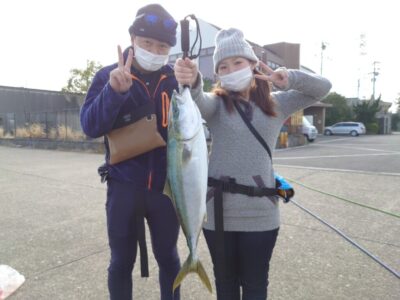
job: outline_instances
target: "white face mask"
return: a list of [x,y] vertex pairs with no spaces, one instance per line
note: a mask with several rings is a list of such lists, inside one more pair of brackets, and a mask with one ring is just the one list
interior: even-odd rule
[[134,56],[139,65],[145,70],[150,71],[156,71],[168,63],[169,55],[160,55],[154,54],[141,48],[135,44],[134,45]]
[[253,78],[253,71],[252,71],[250,66],[246,67],[246,68],[230,73],[226,75],[219,76],[219,78],[221,82],[221,87],[231,91],[242,91],[247,88],[250,84]]

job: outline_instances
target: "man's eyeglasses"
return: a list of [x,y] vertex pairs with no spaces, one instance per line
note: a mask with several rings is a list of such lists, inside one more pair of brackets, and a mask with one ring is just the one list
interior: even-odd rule
[[151,14],[143,14],[138,16],[137,15],[137,19],[143,19],[148,25],[152,26],[156,26],[156,25],[161,23],[165,29],[170,30],[175,30],[177,26],[177,23],[172,19],[163,19],[158,16],[159,15]]

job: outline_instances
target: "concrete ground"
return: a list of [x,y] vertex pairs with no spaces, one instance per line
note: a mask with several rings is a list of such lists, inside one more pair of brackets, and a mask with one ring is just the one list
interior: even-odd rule
[[[109,258],[104,207],[106,192],[96,173],[97,166],[103,162],[103,155],[96,154],[0,147],[0,264],[10,265],[26,277],[26,283],[9,299],[107,299],[106,271]],[[394,275],[314,218],[296,207],[293,203],[281,204],[282,224],[276,248],[271,262],[269,298],[274,300],[319,299],[400,299],[400,279]],[[317,141],[309,145],[275,152],[274,159],[276,171],[285,177],[316,189],[400,215],[400,135],[385,136],[337,137],[318,137]],[[293,184],[296,191],[296,201],[336,227],[395,270],[400,273],[400,219],[392,216],[347,203],[297,184]],[[150,278],[141,280],[138,267],[134,271],[134,299],[159,299],[157,266],[150,251]],[[195,275],[190,275],[183,283],[181,291],[182,299],[216,300],[215,293],[210,295]],[[200,236],[200,257],[208,274],[212,277],[212,268],[204,238]],[[180,256],[185,259],[187,252],[184,237],[181,233],[179,244]]]

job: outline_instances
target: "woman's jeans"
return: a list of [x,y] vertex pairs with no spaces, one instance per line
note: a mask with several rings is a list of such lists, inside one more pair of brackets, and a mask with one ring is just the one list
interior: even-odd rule
[[224,231],[225,272],[221,275],[216,268],[216,244],[215,240],[216,236],[215,231],[203,229],[203,232],[206,239],[214,266],[214,273],[218,300],[240,300],[240,287],[242,287],[242,300],[263,300],[267,299],[267,292],[269,264],[278,234],[279,228],[271,231],[255,232],[234,232]]
[[[180,295],[178,287],[173,295],[172,290],[173,282],[180,269],[180,263],[176,246],[179,232],[179,225],[176,214],[171,201],[168,197],[158,192],[143,190],[139,190],[131,184],[118,182],[112,179],[108,180],[107,201],[106,206],[109,243],[111,251],[111,258],[108,270],[108,285],[111,300],[132,300],[132,272],[136,258],[137,248],[137,225],[135,217],[137,200],[144,201],[145,207],[145,214],[150,232],[153,252],[159,267],[160,300],[180,300]],[[138,295],[139,300],[144,296]]]

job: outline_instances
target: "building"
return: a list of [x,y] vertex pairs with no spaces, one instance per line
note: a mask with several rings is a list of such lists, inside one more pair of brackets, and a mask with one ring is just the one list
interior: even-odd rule
[[79,118],[79,110],[84,100],[84,94],[69,93],[63,92],[23,88],[3,86],[0,86],[0,128],[2,128],[4,134],[9,134],[14,135],[18,127],[26,127],[32,124],[41,124],[47,128],[55,127],[59,124],[65,124],[77,131],[80,127]]
[[332,107],[332,104],[326,103],[324,103],[319,101],[317,102],[311,106],[304,109],[303,112],[304,116],[308,116],[309,121],[311,118],[312,122],[311,123],[317,128],[318,132],[322,134],[324,131],[325,126],[326,110],[327,108]]

